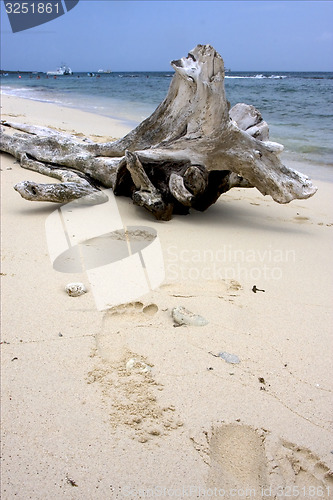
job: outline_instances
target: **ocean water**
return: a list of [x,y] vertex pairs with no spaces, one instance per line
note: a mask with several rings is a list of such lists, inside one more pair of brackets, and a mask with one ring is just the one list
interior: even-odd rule
[[[286,146],[283,155],[293,160],[305,162],[317,167],[317,171],[333,173],[333,73],[267,72],[227,72],[225,82],[226,95],[232,106],[240,101],[253,105],[260,111],[270,127],[270,139]],[[86,73],[77,73],[71,76],[48,77],[44,74],[18,74],[10,74],[0,79],[2,93],[40,101],[50,102],[84,110],[126,121],[132,128],[151,114],[167,93],[173,74],[173,70],[169,72],[116,72],[91,76]]]

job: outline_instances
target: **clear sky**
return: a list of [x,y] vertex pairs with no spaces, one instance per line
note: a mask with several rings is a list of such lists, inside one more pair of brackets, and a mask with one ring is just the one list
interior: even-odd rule
[[167,1],[115,0],[80,0],[78,5],[64,15],[41,26],[13,34],[1,0],[1,68],[9,70],[35,70],[44,71],[56,69],[62,62],[66,62],[74,71],[96,71],[101,68],[117,71],[169,71],[169,61],[182,57],[197,44],[211,43],[222,56],[226,67],[235,70],[333,71],[333,1],[307,0],[270,1],[178,0]]

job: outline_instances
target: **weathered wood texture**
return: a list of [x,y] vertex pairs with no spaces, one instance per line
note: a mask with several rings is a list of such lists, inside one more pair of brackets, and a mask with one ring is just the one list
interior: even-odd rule
[[49,129],[8,122],[2,122],[2,130],[11,127],[24,133],[2,134],[1,149],[18,159],[22,167],[37,171],[60,180],[58,184],[37,184],[27,181],[16,184],[15,189],[27,200],[65,202],[89,195],[92,203],[104,202],[103,193],[98,189],[102,186],[113,189],[116,195],[131,196],[135,204],[145,207],[159,219],[169,220],[173,213],[188,213],[189,209],[205,210],[223,193],[234,187],[255,187],[264,195],[268,194],[279,203],[287,203],[294,199],[308,198],[317,191],[306,176],[283,165],[278,156],[284,146],[269,141],[269,130],[259,111],[252,106],[241,103],[231,109],[225,95],[224,84],[224,65],[221,57],[211,45],[198,45],[187,56],[171,63],[175,71],[167,96],[154,113],[123,138],[116,141],[98,144],[91,141],[83,142],[72,136]]

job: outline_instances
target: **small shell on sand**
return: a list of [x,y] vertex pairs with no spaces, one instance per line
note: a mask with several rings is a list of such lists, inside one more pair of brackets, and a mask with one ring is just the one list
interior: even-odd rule
[[84,284],[82,283],[69,283],[65,288],[65,290],[70,297],[76,297],[82,295],[87,292],[87,291]]
[[184,325],[184,324],[192,326],[203,326],[208,324],[208,321],[203,317],[199,315],[197,315],[189,311],[185,308],[183,306],[180,306],[173,308],[171,314],[173,319],[176,324],[180,325]]

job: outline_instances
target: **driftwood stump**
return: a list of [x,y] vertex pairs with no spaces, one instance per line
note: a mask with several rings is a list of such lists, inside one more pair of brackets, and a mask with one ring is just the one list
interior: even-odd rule
[[221,57],[211,45],[198,45],[184,58],[170,62],[175,71],[167,96],[154,113],[123,138],[116,141],[99,144],[90,141],[85,143],[70,135],[60,133],[51,129],[2,121],[2,129],[13,128],[24,132],[14,134],[2,133],[1,150],[16,157],[23,168],[31,169],[58,179],[61,183],[51,184],[38,184],[27,181],[21,182],[14,187],[25,199],[35,201],[69,202],[84,196],[93,203],[99,203],[105,200],[101,187],[112,188],[115,194],[130,196],[135,204],[145,207],[159,219],[169,220],[173,213],[187,214],[191,207],[203,211],[216,201],[220,195],[233,187],[255,187],[264,195],[268,194],[279,203],[287,203],[294,199],[308,198],[317,191],[306,176],[283,165],[278,156],[283,149],[282,145],[268,141],[268,126],[259,112],[252,105],[238,104],[231,109],[225,95],[224,84],[224,65]]

